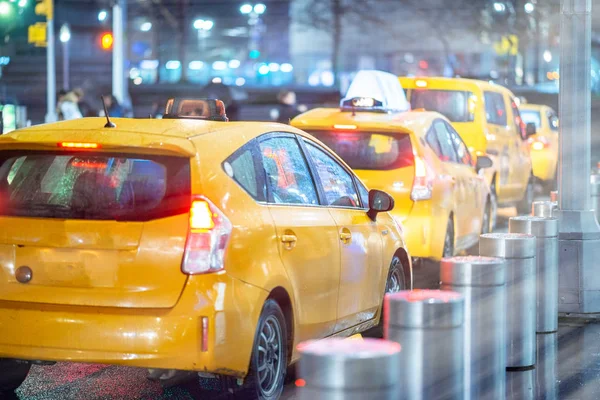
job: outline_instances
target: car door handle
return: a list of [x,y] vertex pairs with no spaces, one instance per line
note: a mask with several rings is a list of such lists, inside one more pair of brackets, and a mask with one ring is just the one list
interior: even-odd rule
[[349,232],[341,232],[340,234],[340,238],[342,242],[346,243],[350,241],[352,237],[352,234]]
[[294,235],[289,234],[285,234],[281,236],[281,242],[287,244],[293,244],[297,242],[297,237]]

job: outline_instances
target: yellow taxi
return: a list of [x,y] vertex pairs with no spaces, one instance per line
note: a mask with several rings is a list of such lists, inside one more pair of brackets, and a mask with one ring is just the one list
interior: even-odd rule
[[[437,112],[414,112],[399,110],[390,110],[384,97],[375,98],[355,97],[351,87],[340,108],[319,108],[300,115],[291,121],[292,125],[309,133],[324,143],[339,155],[355,172],[368,187],[383,190],[393,195],[396,205],[392,214],[401,224],[410,253],[413,257],[439,260],[470,248],[478,242],[479,234],[490,231],[492,212],[489,188],[479,170],[491,165],[491,160],[485,156],[474,158],[447,118]],[[384,90],[389,90],[392,85],[388,82]],[[386,75],[380,75],[379,81],[383,81]],[[393,76],[393,82],[398,85],[397,78]]]
[[332,336],[348,336],[379,326],[384,293],[411,288],[411,263],[397,223],[387,212],[394,207],[393,198],[378,190],[369,191],[340,158],[311,136],[295,128],[277,123],[224,122],[221,102],[183,99],[170,102],[163,120],[116,119],[104,125],[104,119],[92,118],[31,127],[0,137],[0,368],[16,367],[20,373],[0,374],[0,391],[12,391],[25,379],[30,363],[63,361],[117,364],[159,370],[158,377],[167,378],[174,371],[193,371],[222,380],[244,398],[275,399],[281,395],[287,366],[298,359],[298,342]]
[[471,151],[489,155],[495,164],[485,174],[491,189],[492,204],[494,208],[498,206],[516,206],[519,213],[529,213],[534,194],[534,185],[527,133],[519,110],[517,98],[507,89],[499,85],[483,81],[457,78],[423,77],[401,77],[400,81],[413,108],[439,112],[447,117]]
[[520,106],[521,115],[523,120],[527,125],[528,134],[529,136],[528,140],[534,176],[548,188],[553,191],[557,176],[558,155],[559,141],[559,122],[555,111],[548,106],[542,105],[529,104],[525,103]]

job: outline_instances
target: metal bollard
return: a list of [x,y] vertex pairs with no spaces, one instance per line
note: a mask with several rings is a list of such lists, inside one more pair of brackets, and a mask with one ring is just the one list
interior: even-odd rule
[[558,201],[558,191],[551,191],[550,194],[550,201],[554,203],[557,203]]
[[462,294],[465,299],[465,328],[464,347],[465,369],[465,384],[466,400],[489,399],[505,400],[505,391],[506,345],[506,289],[505,285],[506,273],[504,260],[500,258],[480,257],[469,256],[443,259],[441,263],[441,289],[454,291]]
[[507,368],[526,368],[534,366],[536,361],[536,257],[536,244],[535,237],[531,235],[508,233],[492,233],[480,235],[480,254],[483,256],[504,258],[506,262],[507,336]]
[[385,297],[385,327],[386,339],[402,344],[400,356],[400,373],[396,376],[401,390],[399,399],[414,400],[464,400],[464,360],[463,356],[464,320],[465,301],[462,295],[456,292],[433,290],[416,290],[414,291],[402,291]]
[[544,335],[537,335],[537,345],[538,361],[536,367],[536,390],[538,398],[548,400],[558,400],[558,390],[556,364],[558,359],[558,342],[557,333]]
[[399,369],[401,346],[397,343],[373,339],[355,340],[333,339],[320,340],[301,343],[298,347],[301,356],[298,369],[298,378],[295,385],[299,387],[299,400],[362,400],[366,398],[377,400],[395,400],[399,398],[399,391],[398,376],[402,374]]
[[510,217],[509,224],[509,233],[522,233],[536,236],[536,312],[537,318],[536,329],[537,333],[550,333],[558,330],[558,259],[559,255],[558,248],[558,220],[554,218],[544,218],[529,216]]
[[532,216],[544,218],[553,218],[555,214],[557,207],[556,203],[549,201],[534,201],[532,204]]
[[600,175],[591,175],[590,180],[591,187],[590,190],[592,205],[593,210],[596,212],[596,218],[599,222],[600,220]]

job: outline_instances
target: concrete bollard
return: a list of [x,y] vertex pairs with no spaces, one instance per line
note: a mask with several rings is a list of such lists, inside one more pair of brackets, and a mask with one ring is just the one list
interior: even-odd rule
[[455,257],[441,260],[441,289],[454,291],[462,294],[465,299],[465,328],[464,347],[465,369],[465,384],[466,400],[488,399],[505,400],[506,336],[506,289],[505,285],[506,275],[504,260],[500,258],[478,257]]
[[326,339],[322,340],[305,342],[298,345],[301,356],[299,363],[296,385],[299,389],[299,400],[362,400],[366,398],[377,400],[395,400],[399,398],[400,387],[397,381],[401,373],[399,369],[401,348],[399,344],[382,340],[370,339],[359,340]]
[[464,400],[464,393],[464,314],[465,303],[462,295],[456,292],[433,290],[416,290],[414,291],[403,291],[386,296],[385,305],[385,329],[386,339],[402,344],[400,356],[400,373],[396,376],[401,390],[399,399],[404,400]]
[[506,262],[507,338],[507,368],[528,368],[535,365],[536,359],[536,245],[535,237],[531,235],[507,233],[493,233],[480,235],[480,252],[481,256],[504,258]]
[[554,218],[544,218],[528,216],[510,217],[509,224],[509,233],[522,233],[536,236],[536,313],[537,317],[536,329],[537,333],[549,333],[558,331],[558,259],[559,255],[558,246],[558,220]]
[[590,180],[591,187],[590,190],[592,205],[593,210],[596,212],[596,218],[599,222],[600,220],[600,175],[591,175]]
[[532,216],[544,218],[553,218],[557,209],[557,205],[550,201],[534,201],[532,204]]

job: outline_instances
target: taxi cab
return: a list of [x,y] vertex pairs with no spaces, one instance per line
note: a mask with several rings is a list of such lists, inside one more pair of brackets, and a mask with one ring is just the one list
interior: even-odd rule
[[534,194],[534,185],[527,133],[521,117],[516,97],[506,88],[489,82],[458,78],[422,77],[401,77],[400,81],[413,108],[423,108],[427,110],[439,112],[448,118],[472,153],[480,153],[488,155],[494,162],[493,167],[486,170],[485,176],[491,189],[492,205],[494,209],[498,206],[515,206],[520,214],[529,213]]
[[554,190],[557,174],[559,139],[559,121],[555,111],[549,106],[524,103],[520,107],[521,114],[523,121],[527,124],[528,134],[529,134],[528,143],[530,147],[530,151],[534,176],[549,190]]
[[25,379],[30,363],[61,361],[119,364],[163,371],[162,379],[177,371],[197,371],[230,387],[243,398],[276,399],[281,395],[287,366],[298,359],[296,344],[304,340],[349,335],[379,327],[384,293],[411,288],[411,263],[397,223],[387,212],[395,206],[392,197],[378,190],[369,191],[338,156],[311,136],[295,128],[277,123],[225,122],[223,103],[212,100],[171,100],[163,120],[104,119],[92,118],[35,126],[0,137],[0,366],[13,372],[0,374],[0,392],[12,391]]
[[[436,260],[454,255],[475,245],[481,233],[490,231],[492,215],[490,192],[483,176],[477,172],[492,163],[486,156],[476,158],[470,154],[465,144],[446,117],[436,112],[407,111],[407,106],[391,104],[389,94],[394,98],[403,97],[403,92],[395,76],[379,71],[361,71],[354,80],[340,108],[326,108],[314,109],[295,118],[290,124],[309,133],[324,143],[339,155],[355,172],[367,186],[388,192],[393,196],[396,204],[392,214],[401,224],[410,253],[414,257]],[[379,79],[363,79],[373,72]],[[368,93],[377,97],[356,97]],[[378,81],[382,83],[381,90],[375,89]],[[361,80],[372,84],[360,85]]]

